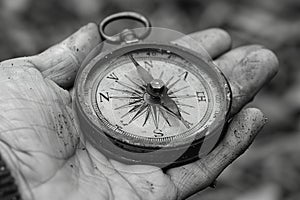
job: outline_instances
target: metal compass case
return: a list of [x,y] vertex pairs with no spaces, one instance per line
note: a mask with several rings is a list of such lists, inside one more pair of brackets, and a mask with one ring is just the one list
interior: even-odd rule
[[[214,148],[222,134],[222,131],[227,120],[231,102],[231,93],[227,80],[214,64],[200,44],[179,32],[167,29],[151,27],[150,23],[147,18],[137,13],[129,12],[122,12],[107,17],[100,24],[100,35],[106,40],[93,50],[84,63],[80,70],[76,79],[76,86],[74,106],[78,123],[85,140],[90,143],[107,157],[129,164],[146,164],[155,165],[163,168],[172,165],[177,165],[193,161],[207,154]],[[146,27],[122,31],[118,35],[110,36],[106,35],[104,28],[113,21],[125,18],[139,21]]]

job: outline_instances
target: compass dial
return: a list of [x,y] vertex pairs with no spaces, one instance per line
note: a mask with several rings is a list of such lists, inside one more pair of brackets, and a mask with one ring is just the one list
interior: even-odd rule
[[133,45],[118,51],[103,55],[95,59],[80,72],[78,79],[77,102],[81,107],[81,111],[92,123],[96,125],[100,135],[106,135],[125,144],[137,146],[142,148],[173,147],[191,144],[194,140],[198,140],[212,133],[215,127],[222,126],[230,105],[228,85],[221,73],[206,62],[174,46],[170,48],[153,45]]
[[[141,51],[131,52],[120,57],[110,63],[112,71],[109,71],[100,78],[99,83],[96,87],[96,93],[95,102],[98,115],[104,118],[113,126],[118,127],[127,134],[134,136],[149,138],[165,138],[172,137],[187,133],[199,124],[204,124],[211,118],[210,114],[213,108],[210,85],[205,80],[209,80],[209,76],[204,73],[196,75],[191,71],[192,64],[181,57],[171,53],[172,52],[157,51],[153,49],[148,49]],[[162,104],[163,94],[158,91],[156,96],[151,93],[148,88],[151,87],[155,92],[155,86],[162,88],[164,87],[165,93],[178,107],[179,117]],[[135,66],[130,57],[134,58],[137,63],[152,76],[154,81],[148,83],[141,78]]]

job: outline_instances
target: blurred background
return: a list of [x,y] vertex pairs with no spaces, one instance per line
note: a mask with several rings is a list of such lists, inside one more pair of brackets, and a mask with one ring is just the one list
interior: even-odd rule
[[60,41],[88,22],[99,22],[107,15],[120,11],[135,11],[143,13],[151,19],[153,26],[159,26],[176,30],[184,33],[188,33],[212,27],[220,27],[229,32],[233,40],[233,47],[255,43],[261,44],[271,49],[278,55],[280,62],[280,71],[274,80],[262,90],[251,105],[261,108],[270,120],[268,124],[248,151],[225,171],[218,179],[217,187],[215,189],[209,188],[193,196],[189,200],[203,199],[208,200],[230,199],[239,200],[300,200],[300,194],[300,67],[300,0],[294,0],[207,0],[74,0],[49,0],[45,1],[31,0],[0,0],[0,61],[14,57],[35,54]]

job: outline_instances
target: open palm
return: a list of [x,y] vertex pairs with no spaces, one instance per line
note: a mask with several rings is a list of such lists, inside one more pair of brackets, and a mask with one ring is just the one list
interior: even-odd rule
[[[153,199],[157,200],[182,199],[209,186],[222,171],[227,166],[236,158],[245,151],[265,122],[263,115],[258,109],[250,108],[243,110],[233,118],[225,137],[209,155],[194,163],[164,171],[154,166],[136,165],[126,165],[105,157],[88,143],[82,142],[81,134],[78,130],[73,119],[72,100],[70,92],[62,88],[71,88],[78,69],[84,58],[100,41],[98,30],[96,24],[89,24],[78,31],[61,43],[52,47],[39,55],[3,61],[0,66],[0,152],[16,181],[23,199],[123,199]],[[252,99],[259,89],[276,74],[278,63],[276,57],[272,52],[259,46],[250,46],[242,47],[229,51],[231,43],[230,37],[223,31],[216,28],[189,35],[205,47],[211,57],[216,58],[215,62],[228,78],[233,92],[233,104],[231,112],[233,116],[248,102]]]

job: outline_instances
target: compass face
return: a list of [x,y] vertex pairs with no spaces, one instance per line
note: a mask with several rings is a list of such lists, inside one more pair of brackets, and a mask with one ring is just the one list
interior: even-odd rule
[[93,69],[86,73],[87,75],[83,89],[83,94],[82,98],[89,113],[94,116],[90,119],[99,122],[105,127],[105,132],[118,139],[122,138],[126,138],[126,142],[133,145],[139,145],[148,147],[163,146],[172,142],[185,140],[187,138],[199,138],[199,134],[208,134],[204,131],[217,122],[221,113],[227,112],[228,106],[227,94],[218,80],[223,77],[202,60],[189,59],[181,55],[179,50],[168,49],[145,46],[144,48],[137,48],[129,49],[114,56],[113,54],[102,59],[102,62],[95,63]]

